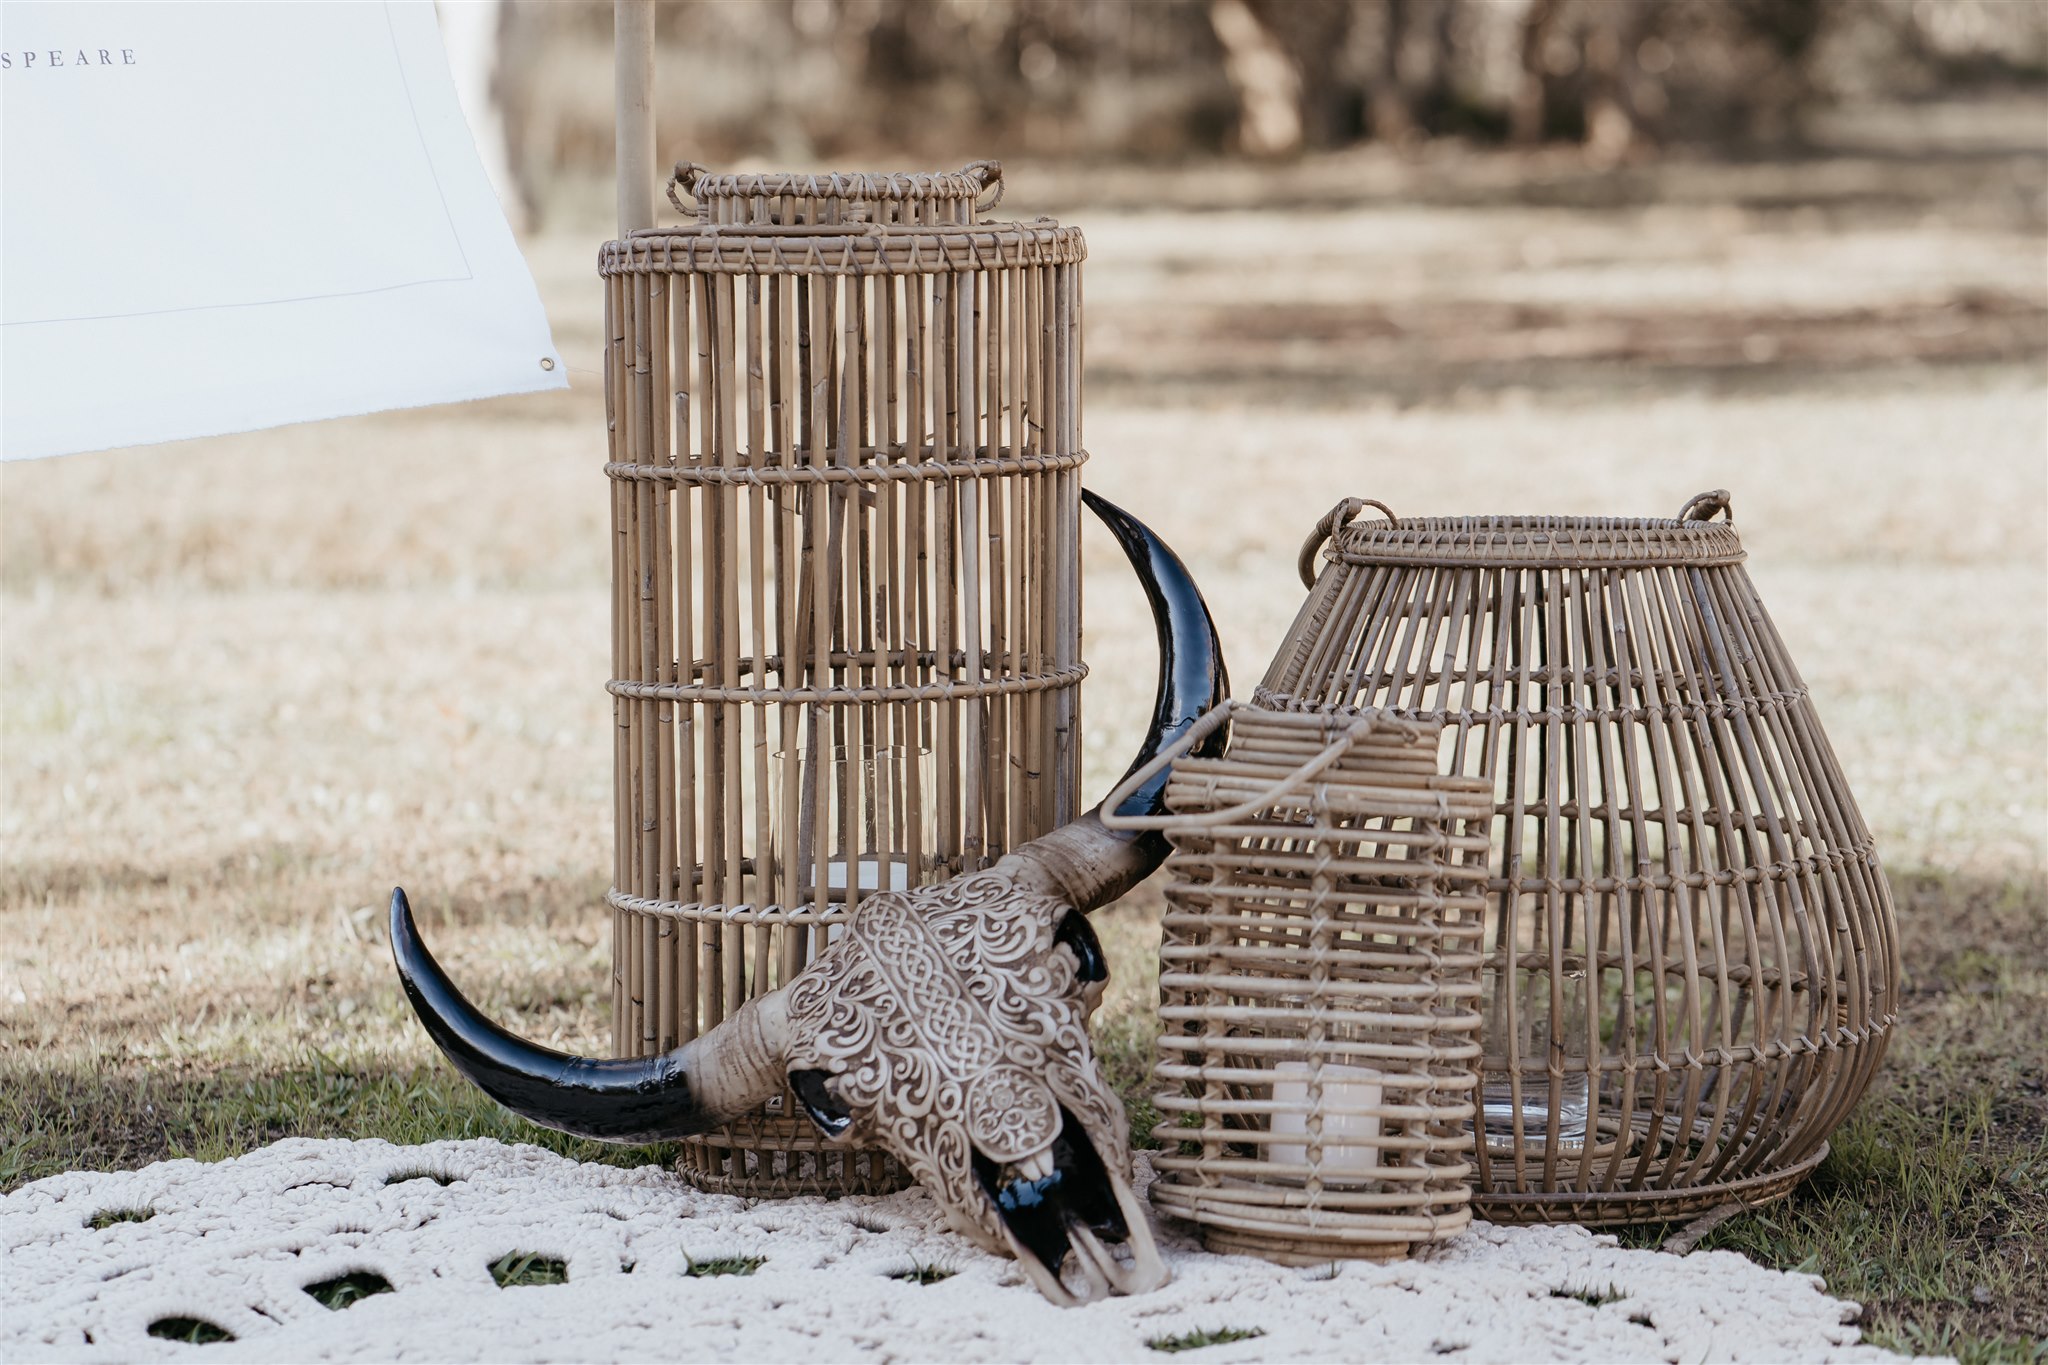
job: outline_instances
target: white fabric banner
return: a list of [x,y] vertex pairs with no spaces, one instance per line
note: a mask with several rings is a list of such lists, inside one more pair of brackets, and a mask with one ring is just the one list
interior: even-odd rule
[[180,439],[395,408],[565,387],[567,380],[534,285],[490,186],[459,106],[430,2],[374,4],[0,4],[0,457],[16,459]]

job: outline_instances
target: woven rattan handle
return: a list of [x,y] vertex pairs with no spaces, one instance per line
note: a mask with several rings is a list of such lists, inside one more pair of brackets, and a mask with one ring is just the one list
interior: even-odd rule
[[1317,523],[1302,547],[1298,559],[1298,573],[1305,587],[1313,587],[1315,580],[1315,560],[1317,553],[1326,541],[1367,507],[1378,509],[1390,522],[1396,520],[1395,515],[1387,505],[1375,499],[1348,497],[1341,501]]
[[974,206],[975,213],[985,213],[996,207],[1002,200],[1004,193],[1003,173],[1000,160],[980,160],[963,167],[962,174],[979,182],[988,198],[978,198]]
[[692,161],[684,160],[676,162],[667,189],[667,197],[678,212],[690,215],[701,214],[701,205],[685,205],[678,193],[688,194],[694,197],[695,188],[709,172],[708,168]]
[[[1119,784],[1102,802],[1102,822],[1111,829],[1185,831],[1232,822],[1270,805],[1314,779],[1371,734],[1381,719],[1376,710],[1360,715],[1334,736],[1322,751],[1308,759],[1260,794],[1222,810],[1129,817],[1115,813],[1129,796],[1249,704],[1228,700],[1203,715],[1188,732]],[[1326,723],[1332,718],[1321,714],[1316,718]]]
[[1713,489],[1695,495],[1679,510],[1678,519],[1682,521],[1709,521],[1717,512],[1723,515],[1726,521],[1732,523],[1732,503],[1729,491],[1725,489]]

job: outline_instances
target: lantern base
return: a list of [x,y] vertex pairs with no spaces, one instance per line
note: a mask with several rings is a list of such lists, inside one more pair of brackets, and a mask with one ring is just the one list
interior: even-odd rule
[[848,1149],[828,1145],[807,1122],[759,1114],[681,1143],[677,1174],[704,1192],[758,1198],[887,1194],[906,1188],[913,1182],[908,1172],[886,1152],[870,1149]]
[[1478,1217],[1497,1224],[1575,1223],[1587,1226],[1637,1225],[1687,1220],[1731,1203],[1754,1207],[1781,1200],[1807,1178],[1829,1153],[1825,1142],[1814,1153],[1792,1167],[1711,1185],[1690,1185],[1677,1190],[1558,1191],[1538,1193],[1510,1193],[1481,1189],[1475,1192],[1472,1208]]
[[1347,1240],[1324,1240],[1288,1234],[1269,1234],[1209,1227],[1202,1232],[1203,1247],[1214,1254],[1247,1254],[1278,1264],[1294,1267],[1325,1265],[1338,1260],[1361,1260],[1375,1262],[1388,1262],[1408,1259],[1414,1246],[1411,1242],[1363,1243]]

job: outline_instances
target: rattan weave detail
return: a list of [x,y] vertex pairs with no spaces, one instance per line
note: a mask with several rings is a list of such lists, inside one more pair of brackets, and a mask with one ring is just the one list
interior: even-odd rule
[[1448,560],[1479,567],[1536,564],[1566,567],[1716,566],[1740,563],[1745,557],[1739,541],[1726,523],[1692,524],[1656,519],[1616,520],[1594,531],[1578,518],[1475,517],[1407,520],[1398,538],[1373,533],[1374,522],[1353,526],[1332,539],[1327,557],[1351,565],[1391,564],[1440,564]]
[[[930,883],[981,865],[1078,815],[1080,423],[1080,233],[1051,224],[973,223],[1000,193],[1000,168],[985,162],[953,174],[718,177],[685,163],[671,197],[696,196],[694,223],[639,232],[603,247],[614,559],[615,863],[614,1038],[621,1055],[655,1054],[710,1028],[803,969],[865,892]],[[707,1188],[757,1195],[869,1192],[902,1184],[904,1173],[883,1154],[830,1151],[785,1102],[684,1147],[683,1172]]]
[[598,256],[601,276],[689,273],[700,275],[924,275],[936,272],[1074,266],[1086,259],[1085,239],[1079,230],[1040,223],[948,228],[862,226],[859,230],[834,228],[822,233],[741,226],[655,229],[603,245]]
[[669,193],[670,201],[685,212],[682,196],[694,197],[698,219],[708,223],[743,223],[795,228],[869,219],[916,226],[971,222],[973,213],[994,208],[1004,195],[1000,162],[978,161],[957,172],[716,173],[686,160],[676,165]]
[[1880,1064],[1896,1014],[1899,966],[1895,911],[1876,851],[1797,670],[1747,575],[1729,510],[1725,491],[1694,498],[1682,520],[1535,517],[1359,518],[1363,500],[1348,500],[1315,528],[1302,558],[1325,566],[1254,699],[1262,707],[1343,715],[1379,709],[1441,725],[1444,766],[1493,785],[1495,859],[1488,881],[1486,1071],[1477,1207],[1494,1221],[1642,1222],[1687,1216],[1726,1201],[1776,1198],[1810,1170]]
[[859,464],[819,467],[804,465],[746,467],[607,464],[605,473],[615,479],[638,479],[679,484],[781,485],[813,483],[876,484],[903,481],[965,480],[1019,474],[1035,474],[1077,467],[1088,459],[1085,450],[1058,454],[991,457],[949,461],[937,458],[931,446],[913,457],[901,447],[888,450],[862,449]]
[[[1371,713],[1355,716],[1263,712],[1230,705],[1213,713],[1161,761],[1173,761],[1164,818],[1114,823],[1165,829],[1175,846],[1167,862],[1160,985],[1162,1030],[1153,1078],[1159,1115],[1151,1197],[1162,1211],[1198,1223],[1209,1247],[1303,1265],[1344,1257],[1389,1259],[1469,1224],[1480,1019],[1478,1004],[1491,790],[1486,782],[1437,772],[1439,726]],[[1176,757],[1231,715],[1231,743],[1221,759]]]
[[911,701],[941,701],[959,698],[1009,696],[1072,688],[1086,677],[1086,667],[1079,666],[1022,675],[986,677],[979,680],[957,677],[925,683],[876,686],[791,687],[783,688],[648,683],[614,680],[606,685],[613,695],[626,698],[707,702],[802,703],[847,705]]

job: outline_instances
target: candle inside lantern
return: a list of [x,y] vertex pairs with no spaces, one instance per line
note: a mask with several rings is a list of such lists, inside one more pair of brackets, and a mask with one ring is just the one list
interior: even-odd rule
[[776,751],[771,766],[771,805],[786,835],[794,836],[776,859],[790,880],[769,893],[799,905],[818,901],[843,902],[854,896],[913,889],[934,879],[938,866],[932,855],[939,843],[938,797],[930,750],[917,746],[821,745],[814,749]]
[[1369,1173],[1379,1165],[1380,1116],[1376,1113],[1336,1112],[1375,1109],[1383,1102],[1382,1074],[1366,1068],[1329,1064],[1317,1068],[1303,1062],[1282,1062],[1275,1065],[1272,1098],[1280,1107],[1271,1116],[1270,1132],[1277,1137],[1292,1137],[1300,1141],[1275,1141],[1266,1145],[1267,1158],[1275,1163],[1307,1165],[1311,1078],[1321,1079],[1321,1175]]
[[[905,855],[893,853],[853,855],[851,860],[856,870],[854,883],[861,892],[885,890],[897,891],[909,889],[912,885],[909,860]],[[847,858],[834,856],[826,866],[827,890],[837,892],[844,892],[849,884]]]

